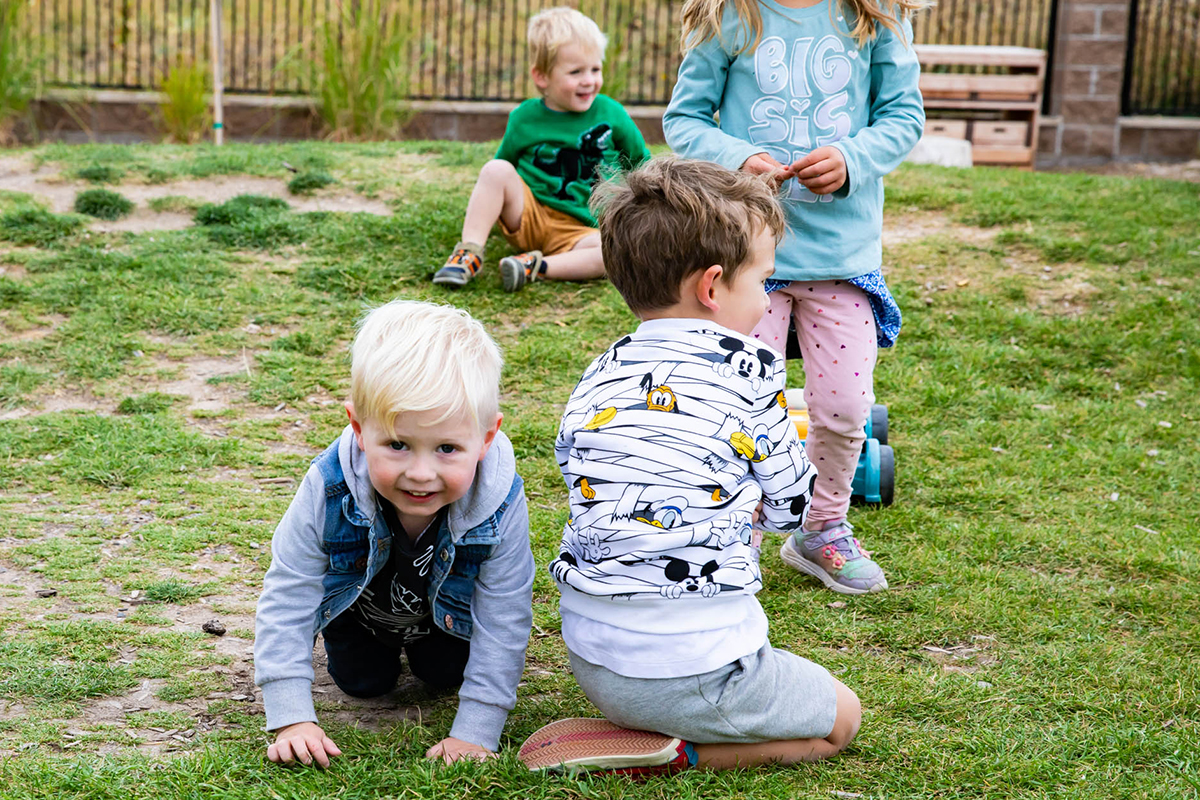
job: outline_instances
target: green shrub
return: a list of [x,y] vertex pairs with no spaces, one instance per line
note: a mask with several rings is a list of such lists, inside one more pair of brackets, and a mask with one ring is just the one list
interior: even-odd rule
[[124,176],[124,171],[119,168],[102,164],[94,164],[77,169],[76,176],[91,183],[100,184],[112,184],[119,183]]
[[152,392],[144,394],[129,396],[122,400],[117,409],[120,414],[150,414],[162,412],[170,408],[174,403],[180,399],[178,396],[157,392]]
[[245,194],[237,196],[222,204],[206,204],[196,211],[195,220],[197,224],[208,226],[219,225],[231,225],[248,222],[260,218],[265,214],[276,214],[290,209],[289,204],[282,199],[259,195]]
[[78,193],[76,197],[74,208],[79,213],[105,220],[116,220],[128,214],[133,209],[133,203],[118,193],[103,189],[93,189]]
[[6,213],[0,217],[0,240],[7,240],[20,245],[47,246],[65,237],[73,235],[83,224],[83,219],[74,216],[58,215],[41,208],[23,208]]
[[288,183],[288,191],[293,194],[310,194],[314,191],[336,182],[334,178],[325,171],[313,171],[298,174]]
[[223,204],[209,204],[200,208],[195,215],[195,220],[215,242],[228,247],[271,249],[301,241],[308,226],[306,219],[287,213],[291,206],[281,199],[255,195],[240,195]]
[[405,102],[408,90],[407,48],[413,35],[407,12],[398,0],[362,0],[349,4],[339,0],[327,19],[315,32],[317,54],[314,62],[305,61],[309,50],[297,50],[289,59],[292,69],[311,82],[310,94],[316,98],[316,108],[328,131],[328,138],[339,141],[395,138],[412,111]]
[[144,597],[148,602],[182,603],[193,601],[201,596],[201,588],[193,584],[173,578],[146,585],[144,589]]
[[195,143],[204,137],[211,124],[212,117],[208,99],[210,78],[208,69],[204,64],[180,59],[162,80],[161,89],[165,99],[159,106],[158,120],[160,129],[170,141],[186,144]]
[[11,127],[15,119],[25,115],[32,100],[40,95],[41,85],[40,75],[41,45],[32,28],[32,19],[27,9],[33,5],[19,0],[0,0],[0,146],[12,140]]

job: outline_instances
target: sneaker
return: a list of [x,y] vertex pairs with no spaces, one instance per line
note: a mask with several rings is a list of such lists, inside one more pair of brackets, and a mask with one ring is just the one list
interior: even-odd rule
[[536,250],[504,258],[500,262],[500,267],[504,291],[515,292],[523,288],[527,283],[531,283],[540,277],[544,259],[540,251]]
[[482,264],[481,255],[461,241],[442,267],[435,274],[432,280],[436,284],[454,287],[463,287],[480,271]]
[[780,555],[785,562],[799,571],[817,578],[833,591],[845,594],[865,594],[886,590],[888,585],[883,572],[853,535],[853,527],[843,519],[826,523],[823,530],[818,532],[801,531],[802,541],[797,542],[795,535],[788,537],[781,548]]
[[696,765],[696,755],[694,747],[678,738],[656,733],[622,728],[604,719],[584,718],[569,718],[554,722],[536,731],[521,746],[517,757],[531,770],[563,771],[572,774],[582,771],[601,770],[633,775],[668,774]]

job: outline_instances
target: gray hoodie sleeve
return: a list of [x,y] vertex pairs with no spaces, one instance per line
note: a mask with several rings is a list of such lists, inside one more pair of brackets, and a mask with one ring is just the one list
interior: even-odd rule
[[325,510],[323,483],[319,471],[311,466],[272,539],[272,560],[257,607],[254,649],[255,683],[262,689],[267,729],[271,731],[296,722],[317,721],[311,690],[314,675],[312,660],[314,619],[323,595],[323,581],[329,559],[320,546]]
[[524,670],[526,648],[532,624],[532,586],[536,569],[530,546],[527,502],[523,491],[501,518],[501,539],[490,556],[481,566],[475,587],[471,609],[473,628],[470,644],[470,653],[459,695],[459,707],[449,735],[496,751],[508,713],[516,704],[516,689]]

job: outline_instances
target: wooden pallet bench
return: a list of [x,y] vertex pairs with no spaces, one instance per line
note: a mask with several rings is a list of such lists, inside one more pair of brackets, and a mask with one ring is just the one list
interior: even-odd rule
[[[1001,46],[935,45],[916,45],[915,49],[922,68],[920,87],[927,113],[926,134],[971,140],[974,163],[1032,167],[1036,156],[1038,128],[1046,66],[1046,52],[1038,49]],[[985,72],[958,71],[964,68]]]

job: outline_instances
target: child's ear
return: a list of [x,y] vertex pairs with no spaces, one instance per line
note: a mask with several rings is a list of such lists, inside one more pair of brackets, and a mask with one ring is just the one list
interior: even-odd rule
[[503,413],[497,413],[494,423],[484,432],[484,441],[479,456],[481,462],[495,439],[496,435],[500,429],[503,417]]
[[550,84],[549,76],[537,67],[532,67],[530,71],[531,78],[539,91],[544,93]]
[[363,435],[361,423],[356,416],[353,401],[347,401],[344,405],[347,412],[350,424],[354,432],[356,440],[360,450],[365,450],[363,439]]
[[718,283],[723,277],[724,270],[721,265],[712,265],[701,274],[695,285],[695,295],[698,302],[703,306],[714,312],[720,311],[720,305],[718,301],[716,288]]

